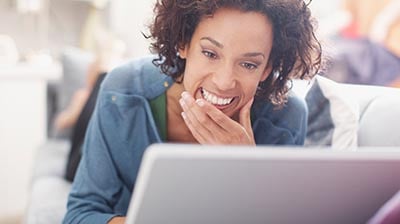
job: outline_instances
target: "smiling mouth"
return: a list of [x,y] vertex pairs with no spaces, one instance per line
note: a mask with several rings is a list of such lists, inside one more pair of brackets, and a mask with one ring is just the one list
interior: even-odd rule
[[235,97],[226,98],[222,98],[215,95],[209,92],[203,88],[201,88],[201,93],[204,99],[210,103],[217,106],[225,106],[229,104],[233,101]]

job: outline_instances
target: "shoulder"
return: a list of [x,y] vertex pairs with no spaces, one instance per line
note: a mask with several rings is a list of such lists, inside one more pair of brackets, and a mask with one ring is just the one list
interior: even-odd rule
[[141,129],[150,125],[152,128],[155,124],[150,117],[152,116],[149,101],[164,93],[172,85],[173,79],[165,74],[156,66],[153,63],[154,55],[141,58],[134,59],[115,68],[107,74],[101,85],[96,102],[96,106],[94,111],[93,122],[104,128],[103,132],[107,132],[108,137],[112,142],[116,139],[124,139],[123,141],[130,141],[133,127]]
[[107,76],[102,84],[102,92],[114,92],[126,95],[140,95],[148,99],[151,99],[163,93],[173,82],[172,78],[164,74],[159,67],[153,64],[153,60],[157,56],[153,55],[147,56],[133,59],[111,70]]
[[253,128],[256,139],[262,144],[287,144],[300,145],[304,143],[306,133],[308,112],[306,104],[304,99],[297,96],[294,92],[291,91],[287,102],[283,107],[278,109],[271,103],[266,103],[256,102],[252,111]]

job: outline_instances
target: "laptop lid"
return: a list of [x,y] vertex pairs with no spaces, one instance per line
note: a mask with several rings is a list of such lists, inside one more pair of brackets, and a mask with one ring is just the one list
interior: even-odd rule
[[228,223],[234,224],[297,223],[365,223],[392,196],[400,189],[400,151],[385,149],[368,149],[356,151],[343,151],[327,149],[305,149],[285,147],[208,146],[192,145],[156,144],[148,148],[143,159],[127,214],[127,224],[147,224],[151,223],[180,224]]

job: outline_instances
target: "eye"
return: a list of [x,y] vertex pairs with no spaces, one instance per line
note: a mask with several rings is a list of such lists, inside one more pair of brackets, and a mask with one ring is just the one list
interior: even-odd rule
[[216,59],[217,57],[218,56],[214,53],[206,50],[203,50],[202,53],[207,57],[211,59]]
[[244,68],[248,70],[252,70],[257,69],[258,66],[254,64],[245,62],[241,64]]

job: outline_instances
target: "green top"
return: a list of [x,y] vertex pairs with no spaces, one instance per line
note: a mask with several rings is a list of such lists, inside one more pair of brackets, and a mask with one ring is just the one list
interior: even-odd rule
[[150,105],[153,116],[161,138],[164,143],[167,139],[167,121],[166,114],[167,116],[166,107],[166,94],[164,93],[150,101]]

